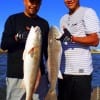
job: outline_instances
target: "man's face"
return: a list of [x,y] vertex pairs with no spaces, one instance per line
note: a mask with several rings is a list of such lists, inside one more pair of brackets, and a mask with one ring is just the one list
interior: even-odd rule
[[74,10],[78,7],[79,7],[79,0],[64,0],[65,5],[69,8],[67,9]]
[[40,4],[36,2],[30,2],[30,0],[24,0],[25,9],[25,13],[29,16],[31,16],[36,15],[36,14],[38,11],[40,7]]

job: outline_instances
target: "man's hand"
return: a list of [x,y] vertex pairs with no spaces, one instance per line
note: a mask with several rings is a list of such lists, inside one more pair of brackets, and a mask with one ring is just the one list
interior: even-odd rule
[[58,39],[56,40],[60,40],[62,42],[71,42],[71,38],[72,36],[70,32],[65,28],[64,29],[64,34]]
[[25,42],[27,38],[28,34],[28,31],[24,31],[26,32],[19,32],[15,35],[15,39],[16,41],[20,41]]

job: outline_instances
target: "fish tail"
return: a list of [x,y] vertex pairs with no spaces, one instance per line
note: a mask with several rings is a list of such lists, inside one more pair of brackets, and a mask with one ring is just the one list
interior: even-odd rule
[[45,100],[57,100],[57,95],[56,90],[51,91],[49,90],[45,98]]

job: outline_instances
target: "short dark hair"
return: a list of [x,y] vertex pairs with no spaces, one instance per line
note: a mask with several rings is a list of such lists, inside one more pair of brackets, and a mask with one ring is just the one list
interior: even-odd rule
[[34,3],[41,4],[42,0],[28,0],[32,3]]

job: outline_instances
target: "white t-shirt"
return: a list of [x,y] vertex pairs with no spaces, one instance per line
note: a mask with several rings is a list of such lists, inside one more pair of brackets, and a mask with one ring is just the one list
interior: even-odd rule
[[[92,59],[90,51],[89,46],[85,46],[81,44],[75,43],[62,43],[63,52],[62,55],[61,64],[61,68],[60,68],[62,73],[66,74],[77,75],[90,75],[93,70]],[[62,33],[63,33],[63,28],[67,28],[70,32],[71,34],[75,36],[80,37],[86,36],[86,34],[90,34],[95,32],[99,33],[100,31],[99,19],[98,18],[94,10],[90,8],[83,7],[79,7],[76,12],[72,15],[66,14],[62,17],[60,21],[60,25]]]

